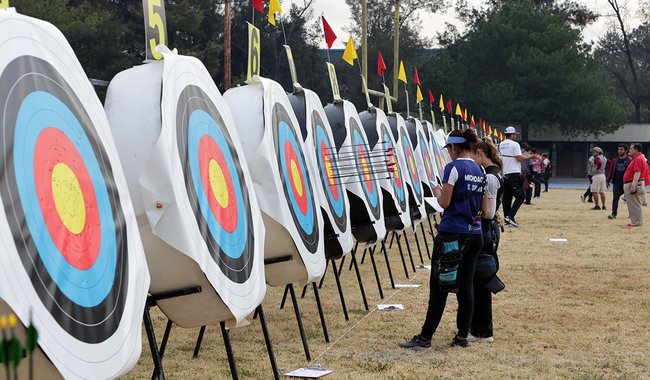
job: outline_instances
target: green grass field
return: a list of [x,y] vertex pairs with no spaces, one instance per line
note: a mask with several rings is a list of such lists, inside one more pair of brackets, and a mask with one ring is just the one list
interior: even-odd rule
[[[508,230],[503,234],[499,253],[501,265],[499,274],[508,287],[494,298],[495,343],[475,343],[466,349],[446,347],[455,332],[456,297],[450,297],[445,315],[428,351],[414,352],[399,348],[399,342],[418,333],[425,314],[430,271],[420,269],[411,276],[411,283],[423,285],[414,289],[391,290],[383,255],[376,256],[385,295],[384,303],[402,303],[406,311],[372,311],[381,302],[369,259],[360,267],[371,311],[364,310],[354,271],[343,270],[342,279],[351,321],[344,320],[333,276],[330,268],[321,292],[331,343],[324,342],[313,293],[299,301],[312,356],[320,365],[333,371],[326,379],[444,379],[448,378],[497,379],[505,378],[634,379],[650,379],[650,251],[647,246],[649,225],[636,229],[626,229],[627,207],[621,202],[618,220],[607,220],[610,211],[590,211],[591,204],[580,203],[578,190],[552,190],[530,206],[523,206],[517,218],[523,227]],[[200,356],[193,360],[192,355],[198,330],[173,328],[164,361],[167,378],[229,379],[230,374],[219,326],[210,326],[207,330]],[[263,304],[278,364],[282,373],[307,365],[291,303],[281,311],[279,307],[283,288],[269,288]],[[271,379],[272,374],[259,322],[254,320],[251,325],[234,330],[230,333],[240,378]],[[149,378],[153,367],[143,329],[143,351],[140,361],[127,378]],[[396,283],[407,283],[397,249],[394,245],[389,254]],[[167,319],[155,308],[153,314],[157,337],[161,337]],[[567,238],[565,243],[549,242],[547,238]],[[414,249],[416,265],[421,263]],[[409,233],[412,249],[416,245]]]

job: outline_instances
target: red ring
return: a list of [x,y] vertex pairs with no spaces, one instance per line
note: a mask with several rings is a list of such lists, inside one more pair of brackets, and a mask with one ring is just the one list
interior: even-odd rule
[[[292,191],[302,214],[306,215],[308,211],[308,201],[306,196],[307,188],[307,182],[305,178],[294,148],[288,139],[284,145],[284,150],[286,170],[289,176],[288,181],[290,182]],[[302,182],[303,194],[299,195],[294,181],[292,176],[291,163],[293,160],[296,164],[300,179]]]
[[[204,192],[207,196],[210,209],[214,217],[223,229],[228,233],[232,233],[236,230],[238,221],[237,212],[237,201],[230,171],[229,172],[227,163],[220,147],[208,134],[201,137],[198,146],[198,159],[200,176]],[[209,175],[209,164],[212,159],[219,165],[222,170],[225,180],[228,198],[228,202],[227,207],[221,207],[216,198],[213,191]]]
[[[77,149],[67,136],[61,130],[51,127],[42,130],[37,139],[34,146],[34,184],[44,221],[51,237],[59,252],[70,265],[79,270],[86,270],[92,267],[97,260],[101,243],[101,228],[96,197],[90,176],[83,160]],[[83,197],[86,219],[82,231],[77,234],[70,231],[64,224],[56,208],[52,188],[52,173],[55,166],[60,163],[64,164],[70,168],[75,175],[79,183]]]
[[[324,173],[328,176],[327,181],[330,192],[335,202],[339,200],[339,193],[337,183],[337,178],[329,177],[329,173]],[[320,147],[321,161],[324,167],[328,167],[324,164],[327,162],[330,162],[330,164],[333,168],[333,163],[332,163],[328,153],[327,152],[327,147],[324,142],[321,142]]]
[[[361,169],[364,174],[363,176],[367,189],[371,195],[374,191],[374,184],[372,180],[371,163],[367,157],[365,151],[361,145],[357,146],[359,160],[361,164]],[[366,163],[364,167],[362,160],[365,159]]]

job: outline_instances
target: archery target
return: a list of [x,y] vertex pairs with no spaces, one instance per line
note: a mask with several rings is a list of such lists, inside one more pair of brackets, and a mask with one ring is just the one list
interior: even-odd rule
[[311,254],[316,253],[319,243],[319,229],[312,185],[306,165],[305,157],[293,124],[285,107],[279,103],[274,103],[272,113],[272,123],[274,130],[274,143],[278,166],[280,170],[284,193],[289,205],[289,209],[293,220],[298,228],[299,235],[304,245]]
[[0,191],[7,231],[14,246],[2,259],[15,261],[3,263],[0,270],[10,270],[1,277],[11,282],[11,294],[3,296],[24,321],[28,310],[34,310],[34,320],[40,322],[41,346],[65,378],[94,373],[101,377],[116,377],[133,365],[139,356],[140,344],[139,316],[144,305],[149,280],[130,200],[101,105],[65,38],[52,25],[27,17],[3,13],[0,17],[0,120],[2,136],[0,143]]
[[394,194],[398,202],[400,212],[405,212],[407,207],[407,202],[406,193],[404,185],[404,181],[398,159],[397,158],[396,146],[395,146],[390,132],[385,124],[381,124],[380,129],[381,142],[386,152],[390,152],[390,154],[387,153],[387,159],[390,166],[389,167],[394,169],[390,174],[390,180]]
[[185,177],[185,184],[190,204],[201,234],[211,256],[225,276],[235,283],[243,284],[250,278],[254,261],[255,237],[250,206],[250,197],[238,155],[221,114],[205,92],[197,85],[188,85],[180,92],[176,109],[176,128],[178,153]]
[[318,112],[314,110],[311,116],[312,128],[318,166],[322,185],[326,195],[330,211],[337,228],[341,231],[346,231],[348,222],[347,218],[345,192],[342,185],[336,157],[336,151],[334,143],[325,129],[323,120]]
[[363,193],[372,213],[374,219],[379,219],[381,215],[380,203],[376,179],[366,138],[355,118],[350,117],[349,120],[351,140],[352,142],[352,152],[359,181],[363,190]]
[[432,162],[429,150],[429,145],[426,140],[423,133],[419,132],[418,137],[419,142],[418,144],[420,151],[422,155],[424,169],[427,176],[429,186],[432,188],[436,186],[436,180],[433,161]]
[[402,127],[400,130],[400,141],[405,157],[408,174],[413,188],[414,194],[418,202],[421,203],[423,199],[423,191],[417,167],[414,151],[407,133],[406,129]]

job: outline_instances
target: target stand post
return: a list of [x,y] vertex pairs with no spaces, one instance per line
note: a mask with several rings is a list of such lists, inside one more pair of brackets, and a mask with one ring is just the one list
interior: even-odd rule
[[165,379],[165,377],[162,363],[162,359],[171,328],[171,322],[168,321],[165,331],[162,344],[159,349],[155,334],[153,323],[151,319],[150,310],[153,307],[157,306],[157,302],[163,300],[199,293],[202,291],[201,286],[194,286],[196,287],[191,287],[167,291],[149,295],[146,302],[144,312],[144,324],[154,365],[154,370],[152,374],[152,379]]
[[417,233],[417,226],[414,225],[413,228],[413,232],[414,238],[418,252],[421,262],[421,264],[424,264],[424,261],[423,256],[421,251],[421,247],[419,241],[420,240]]

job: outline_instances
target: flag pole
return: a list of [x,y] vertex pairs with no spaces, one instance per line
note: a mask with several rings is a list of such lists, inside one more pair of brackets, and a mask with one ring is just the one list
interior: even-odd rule
[[395,95],[396,100],[398,100],[398,74],[399,66],[398,68],[399,60],[399,37],[400,7],[400,0],[395,0],[394,27],[394,67],[393,88],[393,92]]

